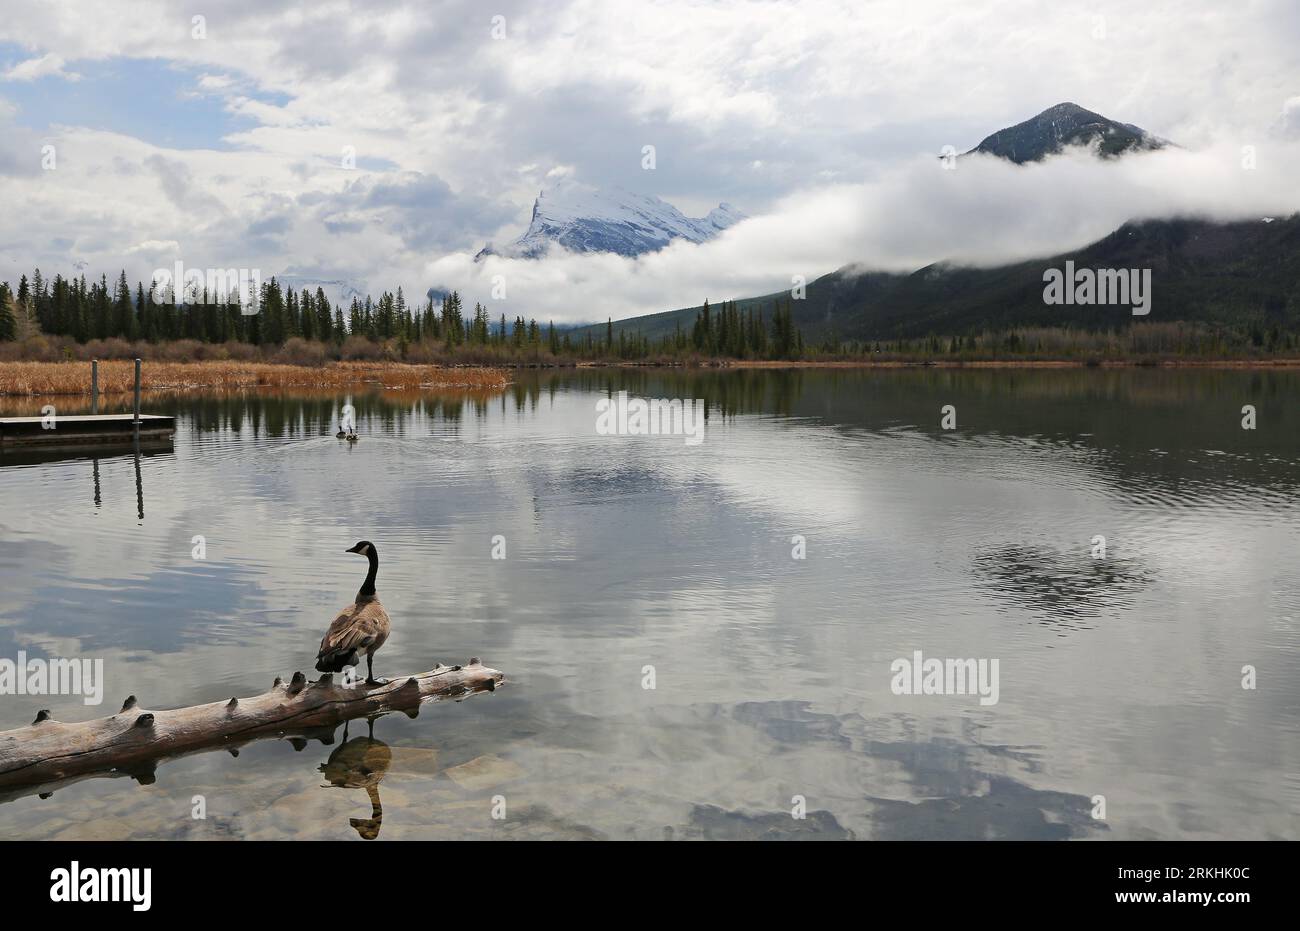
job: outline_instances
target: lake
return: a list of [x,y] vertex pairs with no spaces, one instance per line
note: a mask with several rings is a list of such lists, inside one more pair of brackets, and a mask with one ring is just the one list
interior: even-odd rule
[[[98,708],[75,696],[0,695],[0,730],[28,725],[40,707],[66,722],[112,714],[131,693],[147,708],[169,708],[265,691],[275,677],[312,669],[321,633],[362,584],[366,561],[343,551],[364,538],[379,549],[378,593],[394,622],[375,673],[394,676],[479,657],[507,675],[498,691],[377,719],[371,744],[364,721],[350,722],[351,744],[272,740],[162,763],[152,784],[100,777],[0,803],[0,838],[472,839],[477,838],[1237,839],[1300,838],[1300,372],[1229,370],[587,370],[516,374],[505,393],[474,396],[368,392],[151,397],[145,410],[178,417],[173,448],[142,455],[0,457],[0,656],[103,658],[106,689]],[[596,403],[624,391],[636,398],[702,399],[709,413],[703,438],[598,434]],[[918,654],[996,674],[996,690],[954,689],[948,662],[935,694],[908,670]],[[333,436],[342,404],[352,403],[361,440],[351,447]],[[0,412],[32,414],[42,402],[6,400]],[[1255,406],[1256,429],[1243,429],[1243,405]],[[85,412],[69,399],[52,399],[62,413]],[[333,777],[360,767],[368,784]]]

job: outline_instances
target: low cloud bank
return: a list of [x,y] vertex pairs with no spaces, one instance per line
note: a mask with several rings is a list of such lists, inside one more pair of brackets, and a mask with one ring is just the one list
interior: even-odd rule
[[796,274],[810,280],[850,263],[861,270],[910,271],[939,260],[974,265],[993,265],[1054,254],[1094,242],[1129,220],[1192,216],[1223,221],[1287,215],[1300,210],[1300,188],[1293,177],[1300,144],[1290,142],[1250,148],[1229,142],[1196,152],[1175,148],[1105,160],[1079,148],[1040,163],[1020,166],[989,156],[961,157],[950,170],[937,157],[919,157],[866,183],[817,187],[786,197],[771,212],[740,223],[715,240],[698,246],[680,241],[658,252],[631,259],[607,254],[573,254],[557,248],[544,260],[530,261],[493,256],[476,263],[471,252],[451,254],[428,264],[421,274],[432,284],[458,288],[469,303],[482,300],[492,313],[568,322],[616,319],[724,299],[750,296],[787,289]]

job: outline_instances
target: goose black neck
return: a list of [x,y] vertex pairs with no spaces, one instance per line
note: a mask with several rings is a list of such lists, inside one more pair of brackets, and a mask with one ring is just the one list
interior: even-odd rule
[[375,586],[378,564],[377,554],[372,544],[367,555],[369,563],[369,570],[363,585],[358,593],[358,600],[374,596],[376,591]]

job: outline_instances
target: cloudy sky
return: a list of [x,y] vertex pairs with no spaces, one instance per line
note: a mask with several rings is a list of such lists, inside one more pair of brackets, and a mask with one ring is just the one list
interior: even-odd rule
[[[906,271],[940,258],[983,263],[1044,254],[1094,240],[1130,217],[1180,214],[1243,217],[1300,210],[1300,5],[1291,0],[1072,3],[1024,0],[828,2],[582,2],[282,3],[266,0],[181,4],[144,0],[15,0],[0,21],[0,279],[31,271],[148,276],[157,267],[247,267],[422,294],[429,286],[455,287],[503,312],[558,320],[597,320],[776,290],[851,263]],[[726,200],[754,218],[705,246],[681,243],[635,261],[607,255],[472,262],[478,248],[522,234],[537,190],[558,176],[662,197],[693,217]],[[949,144],[964,152],[990,133],[1066,99],[1176,141],[1182,148],[1100,165],[1080,154],[1021,169],[979,158],[943,172],[933,156]],[[656,168],[642,169],[644,145],[656,146]],[[490,294],[494,277],[505,283],[505,298]]]

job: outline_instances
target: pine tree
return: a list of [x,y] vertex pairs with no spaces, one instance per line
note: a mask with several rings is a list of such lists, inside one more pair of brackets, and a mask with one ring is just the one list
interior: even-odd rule
[[301,292],[299,315],[299,323],[300,335],[307,340],[312,340],[316,338],[316,327],[317,319],[316,312],[310,292],[305,288]]
[[51,318],[52,303],[48,290],[48,283],[42,276],[38,267],[34,272],[32,280],[30,303],[34,318],[42,331],[52,333],[57,332],[51,325]]
[[465,338],[465,328],[461,310],[461,301],[458,292],[454,291],[444,299],[442,311],[442,333],[445,340],[445,345],[449,348],[463,342]]
[[153,342],[157,342],[157,336],[153,321],[152,306],[152,301],[147,301],[143,289],[142,283],[137,282],[136,304],[136,315],[138,322],[140,338]]
[[265,345],[281,345],[286,337],[287,322],[284,299],[276,278],[272,277],[270,282],[263,284],[261,302],[261,313],[254,319],[262,321],[258,324],[260,331],[260,344]]
[[354,296],[352,300],[350,314],[348,332],[353,335],[364,335],[364,322],[361,308],[358,299]]
[[14,299],[8,281],[0,282],[0,341],[13,341],[16,337],[16,323],[12,304]]
[[107,339],[111,334],[111,309],[108,297],[108,288],[105,275],[101,275],[101,282],[97,285],[91,285],[91,303],[93,308],[94,330],[94,337],[101,339]]
[[341,312],[331,314],[331,305],[322,288],[318,287],[316,292],[315,303],[317,319],[315,330],[318,339],[323,341],[340,340],[344,337],[340,326],[335,328],[335,322],[341,323]]
[[285,324],[284,335],[285,339],[301,335],[301,323],[297,295],[291,286],[287,291],[284,298],[285,304]]
[[136,339],[136,326],[129,285],[123,269],[115,286],[113,312],[113,327],[116,335],[128,340]]

